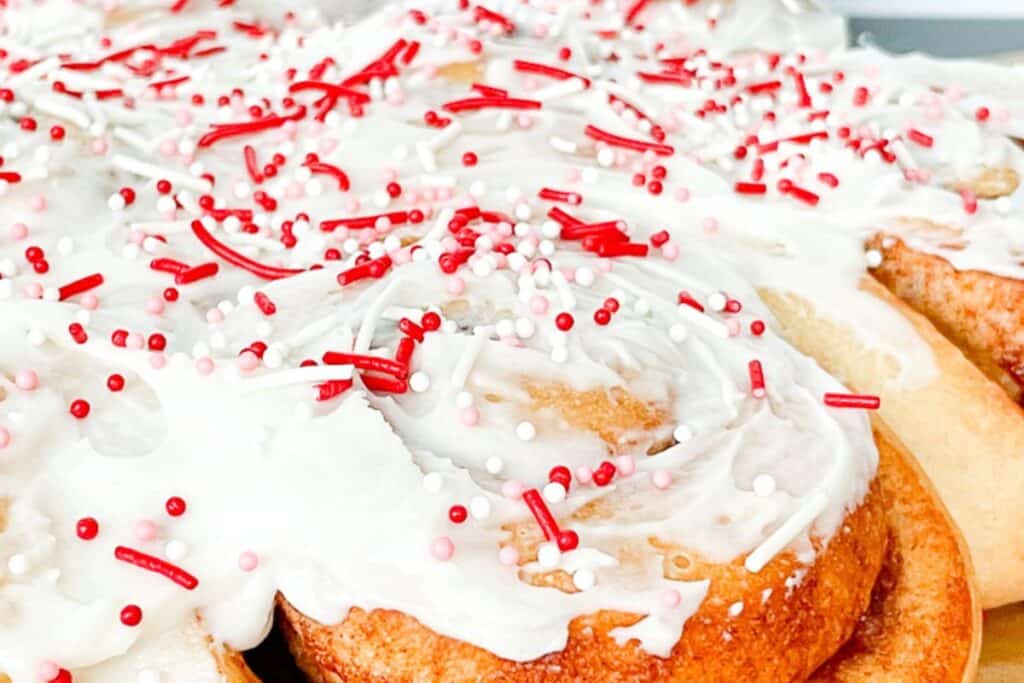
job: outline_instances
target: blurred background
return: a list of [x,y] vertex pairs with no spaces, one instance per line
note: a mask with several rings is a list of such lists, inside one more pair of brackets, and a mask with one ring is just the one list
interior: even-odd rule
[[885,49],[896,52],[918,50],[945,57],[981,56],[1003,53],[1024,52],[1024,0],[820,0],[820,4],[850,18],[851,41],[867,40]]

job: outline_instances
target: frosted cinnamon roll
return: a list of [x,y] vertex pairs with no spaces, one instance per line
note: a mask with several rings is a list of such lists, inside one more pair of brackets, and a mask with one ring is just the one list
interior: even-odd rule
[[[849,282],[863,274],[862,236],[812,210],[858,201],[874,167],[851,164],[853,177],[789,160],[793,146],[838,154],[817,101],[858,85],[814,72],[831,58],[821,49],[779,54],[836,22],[750,2],[522,5],[429,2],[389,7],[354,28],[326,25],[304,9],[269,18],[242,8],[185,2],[117,8],[54,1],[5,7],[0,172],[5,235],[0,243],[0,445],[5,524],[0,540],[0,669],[14,681],[243,680],[250,675],[233,655],[262,641],[277,610],[301,667],[315,680],[517,680],[595,677],[797,680],[898,666],[885,648],[911,643],[953,681],[970,676],[976,653],[978,606],[957,531],[894,436],[875,436],[868,416],[893,394],[848,388],[780,337],[808,329],[771,315],[754,286],[794,284],[857,302],[846,313],[884,324],[883,347],[909,342],[871,378],[896,365],[906,383],[941,378],[933,349],[892,306],[875,308]],[[874,620],[873,607],[896,601],[951,625],[948,635],[920,634],[918,619]],[[944,561],[930,566],[914,551],[930,538]],[[984,553],[986,579],[1012,563]],[[869,662],[844,656],[844,643],[863,643]],[[803,231],[821,221],[833,228],[831,241]],[[192,654],[163,658],[165,636]],[[890,165],[882,146],[856,157]],[[885,623],[882,643],[863,626]],[[918,584],[883,579],[924,575]],[[961,497],[954,515],[974,511]]]

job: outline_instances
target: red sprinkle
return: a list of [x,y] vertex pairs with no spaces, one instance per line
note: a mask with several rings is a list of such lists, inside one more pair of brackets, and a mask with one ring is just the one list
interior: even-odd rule
[[117,546],[114,551],[115,558],[119,560],[136,566],[144,570],[160,574],[188,590],[193,590],[198,586],[199,580],[181,568],[154,556],[149,555],[125,546]]
[[909,129],[907,132],[907,138],[917,144],[923,147],[930,148],[933,146],[934,140],[932,137],[922,132],[915,129]]
[[125,385],[125,380],[123,376],[119,374],[112,374],[108,377],[107,386],[109,390],[116,393],[122,391]]
[[399,330],[404,334],[414,339],[418,342],[422,342],[424,338],[424,330],[417,324],[407,318],[403,318],[399,321],[398,326]]
[[185,501],[182,497],[174,496],[168,499],[165,504],[165,508],[168,514],[173,517],[178,517],[183,515],[186,511],[187,506]]
[[880,397],[872,395],[864,395],[833,393],[826,393],[824,396],[824,402],[827,406],[841,408],[857,408],[871,410],[877,410],[880,406]]
[[572,315],[566,312],[562,312],[557,315],[555,319],[556,328],[564,332],[569,331],[574,325],[574,319]]
[[444,104],[443,109],[452,113],[457,113],[465,111],[474,111],[489,108],[524,110],[534,110],[541,109],[543,105],[540,101],[505,97],[479,97],[452,101]]
[[583,200],[582,196],[574,192],[557,190],[549,188],[542,188],[538,193],[538,197],[543,200],[565,202],[575,206],[581,204]]
[[587,125],[584,132],[588,137],[605,143],[609,145],[641,152],[651,151],[660,156],[672,156],[675,152],[674,147],[665,144],[655,143],[623,137],[610,133],[592,125]]
[[409,372],[408,366],[387,358],[367,355],[330,351],[323,354],[322,361],[328,365],[351,365],[362,370],[370,370],[384,373],[401,380],[407,379]]
[[560,532],[558,525],[550,511],[546,503],[537,489],[530,489],[522,493],[522,498],[535,518],[547,541],[556,541]]
[[89,415],[91,408],[90,404],[86,401],[82,399],[75,399],[70,406],[70,414],[77,419],[85,419]]
[[126,626],[133,627],[139,625],[142,619],[142,609],[136,605],[127,605],[121,610],[120,617],[121,622]]
[[276,306],[265,293],[257,292],[254,296],[254,301],[257,306],[263,315],[268,317],[274,315],[276,312]]
[[456,524],[461,524],[466,521],[468,514],[466,507],[462,505],[453,505],[449,510],[449,519]]
[[79,519],[76,525],[76,535],[83,540],[92,540],[98,535],[99,527],[97,520],[91,517],[86,517]]
[[103,276],[97,272],[81,279],[70,282],[59,289],[60,300],[63,301],[83,292],[87,292],[91,289],[95,289],[103,284]]
[[748,365],[748,371],[750,380],[751,394],[756,398],[765,398],[766,392],[762,364],[757,360],[751,360]]
[[279,279],[296,275],[304,271],[297,269],[278,268],[264,265],[246,257],[220,242],[197,220],[192,222],[191,227],[194,234],[208,249],[229,263],[250,272],[260,278],[270,280]]

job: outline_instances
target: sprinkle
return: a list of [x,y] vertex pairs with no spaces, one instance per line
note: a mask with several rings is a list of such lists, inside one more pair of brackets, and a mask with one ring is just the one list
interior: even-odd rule
[[584,132],[589,137],[595,140],[614,146],[641,152],[651,151],[660,156],[670,156],[675,153],[675,149],[668,145],[627,138],[610,133],[592,125],[587,125]]
[[755,494],[760,497],[764,497],[771,496],[776,490],[776,481],[771,475],[762,473],[756,476],[752,483],[752,487]]
[[742,182],[735,182],[734,191],[740,194],[755,195],[762,195],[767,193],[767,185],[763,183],[753,182]]
[[192,233],[211,251],[229,263],[245,270],[263,279],[270,280],[279,279],[293,276],[305,271],[294,269],[289,269],[266,266],[244,256],[216,240],[200,221],[196,220],[191,223]]
[[662,470],[657,470],[652,475],[652,482],[656,488],[663,490],[668,489],[672,483],[672,476],[668,471]]
[[99,525],[96,519],[91,517],[85,517],[78,520],[76,527],[76,535],[83,540],[91,540],[95,539],[99,532]]
[[916,129],[909,129],[907,132],[907,138],[922,147],[930,148],[933,146],[934,140],[932,137]]
[[250,551],[245,551],[240,554],[238,560],[238,566],[240,570],[247,573],[255,570],[259,564],[259,557],[254,553]]
[[142,619],[142,610],[136,605],[127,605],[121,610],[120,617],[120,622],[126,626],[133,627],[139,625]]
[[765,384],[762,365],[759,360],[751,360],[748,365],[748,372],[750,381],[751,393],[754,398],[764,398],[766,394]]
[[322,359],[326,365],[350,365],[362,370],[368,370],[385,373],[403,381],[409,376],[409,369],[407,365],[399,363],[393,360],[376,356],[329,351],[323,354]]
[[585,87],[590,87],[591,81],[585,77],[579,76],[569,71],[560,68],[519,59],[515,59],[513,63],[515,70],[524,73],[531,73],[546,76],[560,80],[564,80],[575,79],[583,83]]
[[581,195],[574,192],[557,190],[549,188],[542,188],[538,193],[538,197],[543,200],[552,201],[565,202],[575,206],[581,204],[583,200]]
[[540,101],[534,100],[500,97],[479,97],[452,101],[444,104],[443,109],[449,112],[456,113],[467,111],[475,111],[490,108],[521,110],[534,110],[541,109],[543,105]]
[[430,547],[431,554],[437,561],[446,562],[451,560],[455,552],[455,545],[451,538],[447,537],[440,537],[433,540]]
[[824,396],[824,404],[830,407],[843,408],[854,408],[870,410],[876,410],[880,408],[880,397],[872,395],[845,394],[837,393],[826,393]]
[[829,498],[824,492],[820,491],[808,497],[802,507],[773,533],[744,560],[745,568],[752,573],[759,573],[776,554],[786,547],[798,535],[812,523],[828,504]]
[[196,578],[184,570],[159,558],[141,552],[125,546],[117,546],[114,551],[115,558],[123,562],[129,563],[148,571],[160,574],[188,590],[193,590],[198,586],[199,582]]

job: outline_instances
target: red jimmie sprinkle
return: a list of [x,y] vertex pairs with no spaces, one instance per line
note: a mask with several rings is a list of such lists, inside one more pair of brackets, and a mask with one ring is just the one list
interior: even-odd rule
[[537,193],[540,199],[551,201],[565,202],[575,206],[581,204],[583,200],[581,195],[575,192],[558,190],[549,188],[543,188]]
[[516,71],[547,76],[559,80],[565,80],[576,78],[583,82],[585,86],[589,88],[591,81],[587,78],[578,75],[563,69],[539,63],[518,59],[513,62]]
[[649,245],[642,243],[618,242],[611,242],[605,241],[600,244],[597,249],[597,254],[602,257],[619,257],[623,256],[646,257],[649,251]]
[[353,386],[353,380],[350,379],[346,380],[330,380],[317,386],[317,395],[316,399],[321,402],[330,400],[342,394]]
[[559,527],[543,498],[537,489],[529,489],[522,494],[522,498],[530,510],[548,541],[557,541],[560,533]]
[[260,278],[270,280],[279,279],[299,274],[304,271],[297,269],[278,268],[264,265],[246,257],[220,242],[197,220],[192,222],[191,227],[194,234],[208,249],[229,263],[250,272]]
[[465,111],[474,111],[489,108],[511,109],[518,110],[537,110],[542,108],[542,103],[536,100],[502,97],[479,97],[452,101],[444,104],[443,109],[452,113],[457,113]]
[[414,339],[418,342],[422,342],[424,338],[424,329],[408,318],[403,318],[399,321],[398,326],[399,330],[404,334]]
[[824,402],[827,406],[839,408],[856,408],[870,410],[878,410],[881,402],[879,396],[869,395],[846,394],[838,393],[826,393],[824,396]]
[[154,556],[149,555],[125,546],[117,546],[114,551],[115,558],[119,560],[136,566],[144,570],[160,574],[177,584],[189,590],[195,589],[199,583],[198,579],[179,567]]
[[751,394],[756,398],[764,398],[766,394],[765,384],[762,365],[759,360],[751,360],[748,365],[748,371],[751,389]]
[[589,138],[614,146],[641,152],[651,151],[660,156],[671,156],[676,152],[673,146],[623,137],[610,133],[592,125],[587,125],[584,132]]
[[262,314],[269,317],[276,313],[276,306],[266,294],[258,291],[254,296],[254,301]]
[[735,183],[734,189],[738,194],[757,195],[764,195],[767,191],[767,186],[765,183],[740,181]]
[[916,129],[909,129],[906,135],[909,140],[923,147],[930,148],[934,145],[934,139],[930,136]]
[[339,352],[325,352],[322,358],[323,362],[328,365],[352,365],[362,370],[371,370],[391,375],[401,380],[407,379],[409,372],[408,366],[390,359],[376,356]]
[[59,299],[63,301],[71,297],[91,290],[103,284],[104,279],[102,274],[97,273],[85,277],[62,286],[59,290]]
[[215,276],[219,272],[219,268],[218,264],[210,262],[178,272],[175,276],[175,284],[180,285],[192,284],[192,283]]
[[351,229],[366,229],[373,228],[380,219],[387,219],[393,226],[406,224],[410,219],[411,212],[405,211],[396,211],[392,212],[374,215],[339,219],[325,220],[320,223],[320,229],[325,232],[330,232],[340,227]]
[[361,377],[363,383],[366,388],[372,391],[387,393],[396,393],[400,394],[408,392],[408,385],[407,380],[363,374]]
[[320,162],[309,162],[304,165],[314,174],[324,174],[329,176],[336,180],[341,191],[347,192],[350,188],[350,181],[348,176],[343,170],[336,166],[331,164]]
[[395,360],[398,363],[408,366],[415,348],[415,341],[410,337],[406,336],[401,338],[396,349]]

